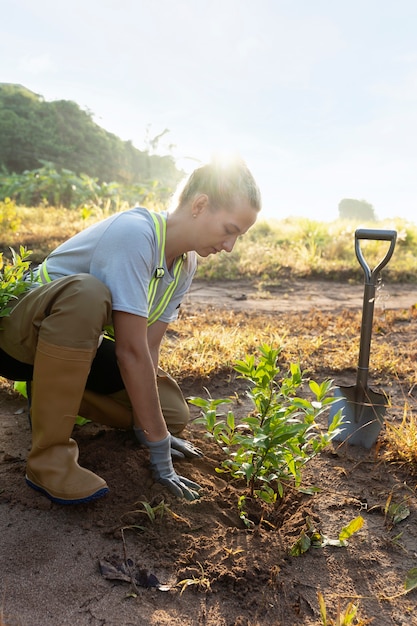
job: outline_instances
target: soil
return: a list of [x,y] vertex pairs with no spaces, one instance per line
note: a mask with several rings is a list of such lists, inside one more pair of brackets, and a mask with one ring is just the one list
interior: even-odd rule
[[[312,496],[290,489],[275,507],[262,507],[258,501],[248,503],[248,514],[254,525],[248,529],[238,516],[237,499],[244,489],[215,471],[223,457],[216,445],[205,438],[202,426],[191,421],[185,435],[205,452],[203,459],[175,461],[177,471],[203,486],[202,499],[191,504],[174,498],[151,479],[146,450],[138,447],[131,434],[92,424],[75,428],[74,435],[79,444],[81,463],[106,479],[111,493],[94,503],[70,507],[53,504],[24,484],[25,464],[31,440],[26,403],[5,381],[0,391],[0,615],[7,626],[128,626],[132,625],[185,626],[289,626],[322,624],[317,593],[322,592],[330,625],[351,601],[358,606],[357,624],[409,626],[417,623],[417,588],[404,594],[405,579],[417,564],[417,467],[384,460],[384,429],[372,449],[335,443],[305,466],[302,485],[319,488]],[[362,305],[362,292],[359,286],[299,281],[258,290],[244,283],[209,285],[196,282],[183,307],[196,309],[210,305],[240,310],[273,311],[282,316],[320,309],[337,312]],[[184,395],[203,395],[206,386],[214,398],[236,394],[235,416],[249,414],[243,381],[218,378],[208,381],[182,380]],[[343,547],[328,546],[309,549],[300,556],[291,556],[290,550],[303,531],[307,536],[313,527],[325,537],[337,539],[341,529],[360,514],[365,524]],[[417,287],[394,284],[378,306],[404,309],[417,305]],[[415,390],[391,380],[392,408],[387,419],[401,420],[405,393],[412,404]],[[164,500],[164,513],[153,521],[144,512],[143,501],[156,505]],[[417,339],[417,318],[413,318],[403,331],[403,342],[412,344]],[[401,505],[404,519],[393,519],[387,510],[390,504]],[[177,584],[187,579],[194,584],[182,587]],[[199,412],[191,407],[193,419]]]

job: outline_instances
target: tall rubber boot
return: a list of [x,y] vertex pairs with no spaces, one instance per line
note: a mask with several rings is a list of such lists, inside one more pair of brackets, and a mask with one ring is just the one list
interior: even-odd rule
[[77,349],[50,344],[40,339],[38,343],[35,357],[31,412],[32,422],[32,448],[28,456],[26,479],[28,485],[44,494],[52,501],[62,504],[75,504],[88,502],[105,495],[108,491],[107,484],[103,479],[92,472],[79,466],[78,461],[78,447],[76,442],[70,438],[84,389],[94,352],[90,350]]

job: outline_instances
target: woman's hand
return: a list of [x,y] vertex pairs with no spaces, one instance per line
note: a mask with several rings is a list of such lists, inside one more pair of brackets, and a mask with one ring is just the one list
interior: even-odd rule
[[[171,448],[171,455],[173,459],[196,458],[200,458],[204,456],[203,452],[188,441],[183,439],[177,438],[170,434]],[[140,444],[148,447],[148,443],[144,431],[139,427],[134,427],[134,431],[136,438]]]
[[171,437],[169,434],[166,438],[158,442],[146,442],[150,452],[150,461],[152,470],[155,480],[166,486],[171,493],[177,497],[193,501],[200,498],[200,494],[201,486],[194,482],[177,474],[173,467],[171,456]]

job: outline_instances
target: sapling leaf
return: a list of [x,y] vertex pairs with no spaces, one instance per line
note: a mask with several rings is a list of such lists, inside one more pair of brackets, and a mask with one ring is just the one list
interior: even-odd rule
[[292,400],[294,406],[302,408],[309,408],[311,404],[310,403],[308,400],[302,398],[296,397]]
[[232,411],[228,411],[227,418],[227,426],[233,431],[235,428],[235,420],[234,415]]
[[215,468],[215,472],[220,474],[222,473],[226,473],[227,469],[224,469],[217,467]]
[[364,524],[364,520],[362,516],[358,516],[350,522],[347,526],[343,527],[339,535],[339,541],[343,544],[355,533],[362,528]]
[[192,404],[198,407],[202,407],[206,408],[208,403],[208,401],[207,400],[200,397],[194,397],[190,396],[192,397],[187,397],[187,401],[191,404]]
[[357,614],[358,608],[353,602],[350,602],[346,608],[346,609],[340,616],[340,624],[344,626],[348,626],[353,623],[353,619],[354,620]]
[[390,521],[390,526],[392,527],[407,518],[410,514],[410,510],[405,501],[397,504],[394,503],[389,506],[386,514]]
[[311,541],[307,534],[302,530],[300,535],[296,542],[293,545],[290,550],[290,556],[299,556],[304,553],[308,551],[311,545]]
[[5,317],[9,315],[18,297],[30,289],[34,281],[32,273],[30,270],[30,264],[29,257],[32,252],[20,245],[19,254],[12,248],[10,248],[12,259],[11,263],[4,260],[3,253],[0,252],[0,317]]
[[312,486],[308,487],[301,487],[297,490],[301,493],[303,493],[308,495],[312,495],[316,493],[320,493],[321,491],[322,490],[318,487]]
[[417,588],[417,567],[415,567],[408,571],[404,585],[405,589],[408,591]]
[[317,382],[313,381],[309,381],[309,386],[314,395],[318,398],[320,397],[320,386]]

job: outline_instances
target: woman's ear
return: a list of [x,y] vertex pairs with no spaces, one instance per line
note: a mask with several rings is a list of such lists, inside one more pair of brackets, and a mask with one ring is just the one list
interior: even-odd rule
[[191,209],[192,215],[195,218],[205,210],[206,210],[209,205],[209,199],[207,194],[202,193],[197,195],[194,199],[192,203]]

